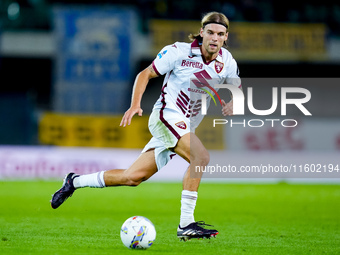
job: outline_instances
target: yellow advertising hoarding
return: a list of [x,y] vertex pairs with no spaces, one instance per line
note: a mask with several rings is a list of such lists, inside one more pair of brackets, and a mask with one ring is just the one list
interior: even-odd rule
[[[318,61],[327,60],[326,41],[327,27],[323,24],[304,24],[282,23],[261,23],[239,22],[231,22],[231,26],[229,31],[228,46],[229,51],[232,53],[236,60],[257,61]],[[200,21],[158,20],[152,20],[150,26],[153,42],[153,54],[155,55],[166,45],[179,41],[189,42],[188,35],[192,33],[199,33]]]
[[[41,144],[55,145],[60,146],[75,146],[98,147],[133,148],[142,148],[151,140],[151,135],[148,129],[148,120],[149,116],[135,116],[132,121],[131,125],[124,128],[119,126],[122,116],[100,115],[80,115],[66,114],[44,113],[41,118],[39,124],[39,140]],[[199,128],[197,129],[196,133],[201,139],[204,145],[209,149],[224,149],[223,127],[212,128],[213,121],[210,117],[206,117]]]
[[148,117],[144,116],[140,117],[135,117],[133,120],[133,124],[124,128],[119,126],[122,116],[105,116],[83,115],[45,113],[40,120],[39,127],[39,139],[42,144],[46,144],[62,146],[78,146],[101,147],[134,148],[143,148],[150,139],[151,135],[148,129]]

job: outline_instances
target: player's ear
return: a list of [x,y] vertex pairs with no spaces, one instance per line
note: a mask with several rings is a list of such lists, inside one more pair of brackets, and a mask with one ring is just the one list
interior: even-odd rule
[[227,41],[229,33],[230,32],[226,32],[226,36],[224,37],[226,37],[225,41]]
[[200,30],[200,35],[203,39],[203,35],[202,37],[204,29],[202,27]]

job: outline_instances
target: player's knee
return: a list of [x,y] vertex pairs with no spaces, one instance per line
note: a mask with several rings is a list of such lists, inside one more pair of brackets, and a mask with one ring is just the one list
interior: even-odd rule
[[202,165],[208,165],[210,161],[210,154],[207,152],[203,154],[202,161],[203,161]]
[[198,156],[200,157],[197,157],[197,161],[195,161],[199,164],[197,165],[205,166],[209,164],[210,160],[210,155],[208,151],[206,151],[202,153]]
[[130,186],[138,186],[143,180],[142,178],[134,176],[129,176],[129,178],[127,180],[127,185]]
[[143,182],[143,181],[147,180],[147,177],[143,175],[137,174],[129,174],[131,175],[127,176],[127,180],[126,184],[129,186],[137,186]]
[[130,186],[135,187],[139,185],[142,181],[136,180],[128,180],[127,185],[128,186]]

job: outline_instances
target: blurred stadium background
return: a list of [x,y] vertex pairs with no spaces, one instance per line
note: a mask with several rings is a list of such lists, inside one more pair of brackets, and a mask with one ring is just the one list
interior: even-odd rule
[[[152,80],[143,99],[144,117],[133,119],[133,126],[124,129],[119,127],[121,116],[129,106],[133,81],[137,73],[150,64],[162,47],[177,41],[187,41],[188,34],[197,32],[202,14],[214,10],[224,12],[230,20],[229,50],[238,62],[241,79],[282,78],[288,83],[282,85],[299,87],[299,79],[304,78],[302,87],[308,88],[313,96],[309,106],[313,113],[313,119],[301,119],[301,125],[288,131],[280,127],[256,129],[229,129],[225,127],[200,131],[210,136],[203,141],[211,149],[226,149],[230,153],[240,153],[257,157],[259,150],[264,156],[279,151],[283,163],[287,161],[287,153],[297,156],[308,154],[307,160],[322,157],[324,164],[337,162],[340,148],[340,115],[338,97],[340,90],[338,82],[340,63],[340,3],[336,1],[306,1],[234,0],[228,1],[130,0],[122,1],[96,0],[0,0],[0,178],[44,178],[59,177],[72,170],[84,173],[119,167],[126,167],[137,155],[150,138],[147,127],[148,114],[159,95],[163,78]],[[166,178],[182,178],[175,172],[169,172]],[[266,87],[258,85],[259,94],[267,93]]]

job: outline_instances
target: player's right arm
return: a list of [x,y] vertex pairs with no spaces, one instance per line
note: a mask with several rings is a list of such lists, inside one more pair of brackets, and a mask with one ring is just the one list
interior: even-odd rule
[[142,71],[137,75],[134,83],[131,104],[130,108],[126,111],[121,121],[120,126],[124,127],[131,124],[131,120],[134,115],[137,114],[141,117],[143,111],[141,107],[141,101],[147,85],[150,79],[153,78],[157,77],[158,75],[154,69],[152,64]]

